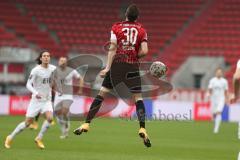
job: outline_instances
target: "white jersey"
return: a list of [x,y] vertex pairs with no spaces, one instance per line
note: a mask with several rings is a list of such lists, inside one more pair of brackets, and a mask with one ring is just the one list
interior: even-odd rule
[[220,100],[225,101],[225,91],[228,90],[228,84],[226,79],[224,78],[219,78],[215,77],[210,80],[208,88],[212,90],[211,99],[213,101],[218,101]]
[[49,64],[47,68],[42,67],[41,65],[37,65],[37,66],[33,68],[31,72],[27,83],[27,87],[32,93],[32,98],[35,99],[37,94],[41,95],[43,97],[39,100],[51,100],[52,94],[52,87],[53,75],[53,71],[57,68],[53,65]]
[[[80,79],[81,77],[79,73],[75,70],[71,68],[67,67],[66,69],[62,70],[61,68],[57,68],[55,73],[55,77],[59,85],[60,82],[60,87],[58,84],[59,89],[62,93],[63,95],[60,96],[64,97],[66,95],[72,96],[73,94],[73,80],[76,79]],[[58,92],[56,96],[60,95],[59,94]],[[78,85],[79,87],[79,82]]]

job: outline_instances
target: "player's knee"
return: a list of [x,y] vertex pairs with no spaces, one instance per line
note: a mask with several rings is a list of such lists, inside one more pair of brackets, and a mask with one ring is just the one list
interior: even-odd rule
[[140,94],[134,94],[133,97],[135,101],[136,104],[138,101],[143,101],[142,95]]
[[104,98],[107,93],[111,91],[107,88],[106,87],[102,87],[99,92],[98,95]]
[[135,103],[139,102],[137,101],[142,101],[143,103],[143,98],[141,97],[139,97],[135,99]]
[[134,97],[135,103],[139,102],[137,101],[142,101],[143,103],[143,98],[141,97]]

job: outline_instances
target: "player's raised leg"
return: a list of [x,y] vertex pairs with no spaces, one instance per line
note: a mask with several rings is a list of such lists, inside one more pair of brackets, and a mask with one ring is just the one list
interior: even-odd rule
[[91,105],[84,124],[83,124],[78,128],[74,130],[74,134],[79,135],[83,133],[81,132],[88,132],[89,128],[89,124],[90,124],[92,120],[95,116],[99,110],[101,106],[105,96],[110,90],[105,87],[102,87],[100,90],[99,94],[96,96]]

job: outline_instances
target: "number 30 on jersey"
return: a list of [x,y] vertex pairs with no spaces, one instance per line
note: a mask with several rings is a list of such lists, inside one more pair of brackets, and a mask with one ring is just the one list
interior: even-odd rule
[[122,28],[122,32],[123,30],[125,37],[126,35],[126,39],[124,40],[122,40],[123,45],[128,45],[132,44],[130,45],[135,45],[136,43],[138,32],[139,31],[135,28]]

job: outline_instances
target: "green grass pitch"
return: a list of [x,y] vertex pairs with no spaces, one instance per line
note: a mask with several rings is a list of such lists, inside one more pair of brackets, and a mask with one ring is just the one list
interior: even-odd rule
[[15,116],[17,117],[1,116],[0,119],[0,140],[2,145],[0,147],[0,160],[41,160],[45,159],[52,160],[236,160],[238,152],[240,151],[240,140],[237,139],[237,123],[223,123],[220,129],[220,133],[215,136],[212,132],[213,123],[207,122],[183,122],[151,121],[146,123],[147,127],[152,143],[152,148],[147,148],[143,145],[142,141],[138,136],[138,125],[137,121],[130,121],[119,119],[95,119],[92,124],[89,132],[80,136],[76,136],[72,134],[72,130],[79,126],[79,122],[72,122],[71,130],[69,138],[61,141],[59,138],[60,131],[57,125],[51,127],[44,138],[46,150],[40,150],[35,146],[34,139],[38,132],[28,129],[16,137],[12,145],[12,148],[8,150],[3,147],[4,139],[24,117]]

